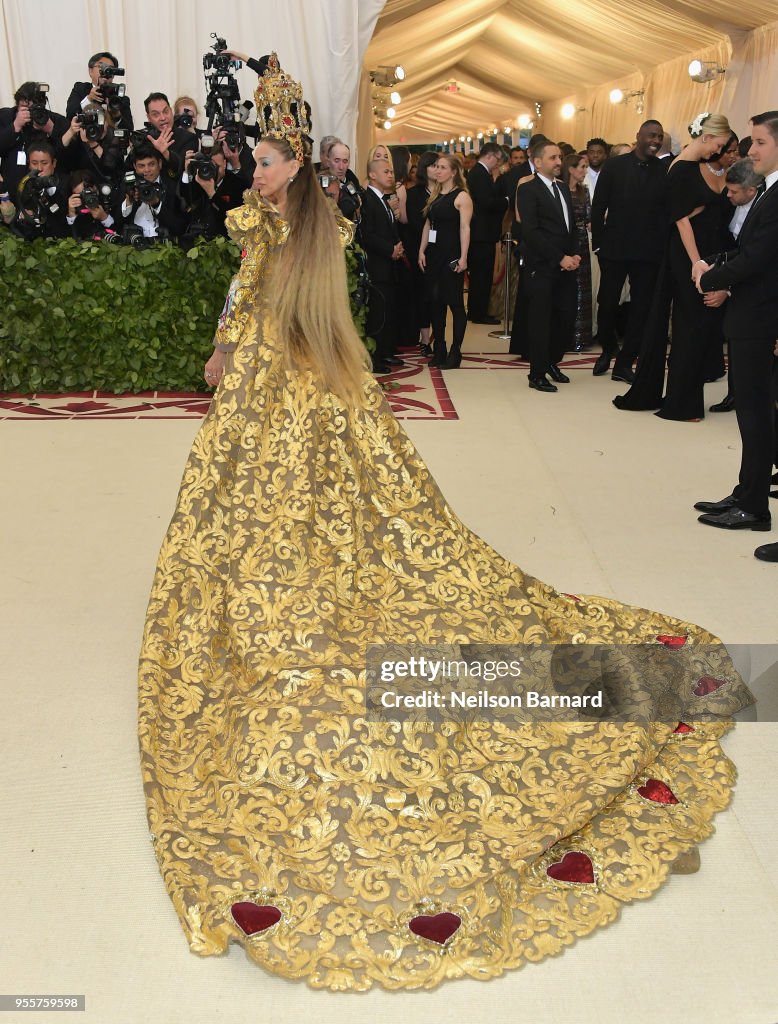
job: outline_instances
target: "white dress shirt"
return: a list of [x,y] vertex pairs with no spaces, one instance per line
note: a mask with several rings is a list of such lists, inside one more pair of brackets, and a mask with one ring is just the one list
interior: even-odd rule
[[545,184],[548,189],[555,206],[559,204],[555,194],[554,185],[556,185],[558,194],[560,199],[566,225],[570,231],[570,222],[567,204],[556,179],[550,179],[536,171],[536,177]]
[[[164,196],[154,211],[147,203],[141,203],[136,212],[133,223],[142,228],[145,237],[156,237],[158,233],[158,214],[164,201]],[[126,219],[130,214],[132,207],[132,203],[125,200],[122,206],[122,216]],[[155,182],[160,183],[160,175]]]
[[372,190],[379,199],[387,214],[390,220],[394,222],[395,218],[394,213],[390,206],[386,203],[384,198],[385,194],[373,185],[367,186]]
[[734,214],[729,224],[729,230],[735,239],[737,240],[741,229],[747,215],[753,205],[754,199],[747,203],[736,207]]
[[590,198],[593,200],[597,182],[600,174],[600,170],[596,170],[590,166],[589,166],[586,172],[585,182],[589,189]]

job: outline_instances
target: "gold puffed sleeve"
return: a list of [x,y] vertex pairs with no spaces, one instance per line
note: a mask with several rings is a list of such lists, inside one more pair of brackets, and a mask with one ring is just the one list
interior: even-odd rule
[[243,205],[229,212],[226,217],[226,225],[229,236],[241,247],[241,266],[231,282],[213,341],[214,348],[225,353],[234,351],[246,326],[247,319],[242,308],[245,299],[256,295],[260,288],[270,249],[285,242],[288,236],[289,226],[275,206],[262,198],[256,190],[246,190],[243,197]]
[[356,227],[355,223],[346,218],[337,208],[335,214],[336,223],[342,248],[344,249],[354,242]]

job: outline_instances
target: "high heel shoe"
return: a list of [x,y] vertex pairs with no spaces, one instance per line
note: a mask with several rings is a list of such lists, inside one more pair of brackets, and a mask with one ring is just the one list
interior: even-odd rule
[[434,354],[432,358],[426,365],[430,368],[444,368],[447,362],[447,356],[445,352],[440,354]]
[[452,349],[442,367],[444,369],[452,369],[459,368],[462,360],[461,349]]
[[420,351],[422,356],[426,357],[430,356],[433,352],[433,346],[430,344],[420,343]]

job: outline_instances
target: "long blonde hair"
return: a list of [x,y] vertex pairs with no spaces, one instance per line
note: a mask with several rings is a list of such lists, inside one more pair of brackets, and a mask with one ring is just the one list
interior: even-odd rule
[[[444,159],[448,164],[449,168],[454,172],[454,189],[458,188],[467,192],[468,191],[461,163],[457,157],[453,154],[447,153],[439,153],[437,159]],[[433,184],[428,201],[423,211],[423,215],[426,216],[432,205],[441,193],[441,185],[436,180]]]
[[[281,250],[272,281],[274,310],[288,365],[294,370],[311,369],[327,390],[336,394],[350,407],[362,405],[365,397],[364,372],[370,365],[368,354],[355,328],[351,314],[344,254],[335,220],[336,210],[320,188],[312,164],[309,143],[304,143],[304,161],[293,181],[288,185],[285,217],[289,225],[288,240]],[[266,141],[286,160],[296,159],[288,140],[266,137]]]

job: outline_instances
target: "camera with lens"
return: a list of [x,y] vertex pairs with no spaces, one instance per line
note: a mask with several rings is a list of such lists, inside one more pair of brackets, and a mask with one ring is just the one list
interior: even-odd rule
[[56,212],[59,208],[56,199],[56,191],[59,181],[54,177],[42,175],[34,171],[21,183],[19,191],[20,204],[25,211],[30,211],[36,223],[42,223],[48,214]]
[[200,144],[200,153],[209,157],[217,150],[215,139],[211,134],[204,132],[198,132]]
[[125,189],[128,194],[133,192],[137,194],[139,202],[148,204],[157,199],[161,200],[164,196],[164,189],[161,183],[157,182],[150,182],[132,172],[127,172],[124,179]]
[[101,64],[99,74],[101,78],[111,79],[115,77],[123,77],[125,74],[125,69],[120,67],[114,67],[113,65]]
[[147,135],[153,138],[159,138],[161,134],[160,130],[149,122],[146,122],[143,128],[133,131],[130,136],[130,144],[134,148],[140,145],[146,144],[148,141]]
[[215,72],[219,75],[227,75],[232,70],[239,70],[242,66],[242,62],[234,59],[227,53],[221,52],[227,49],[226,39],[220,37],[215,33],[211,33],[211,38],[216,41],[210,47],[215,53],[206,53],[203,57],[203,67],[206,72],[210,70]]
[[324,174],[320,173],[318,176],[319,183],[323,190],[328,189],[330,185],[335,179],[331,176]]
[[235,151],[239,150],[244,143],[246,138],[244,125],[240,122],[231,124],[225,126],[224,141],[229,149]]
[[85,110],[76,115],[76,122],[80,128],[83,128],[87,139],[94,141],[100,139],[103,135],[105,120],[104,114],[102,110]]
[[158,226],[156,237],[149,237],[145,236],[141,227],[133,224],[124,225],[121,238],[122,244],[130,246],[135,249],[144,250],[151,248],[158,243],[171,242],[170,232],[162,226]]
[[108,183],[95,184],[85,183],[80,194],[81,201],[83,206],[86,210],[92,210],[102,207],[106,212],[109,208],[113,199],[114,193],[112,186]]
[[47,94],[49,90],[49,85],[45,83],[36,83],[36,93],[33,102],[31,102],[29,107],[32,125],[39,128],[47,123],[51,115],[51,113],[47,105],[48,99]]
[[217,176],[218,171],[215,163],[204,153],[196,153],[187,165],[187,173],[192,180],[198,175],[203,180],[214,180]]
[[194,118],[192,114],[188,113],[182,113],[184,114],[179,114],[174,117],[173,124],[174,128],[178,126],[187,130],[191,130],[194,123]]

